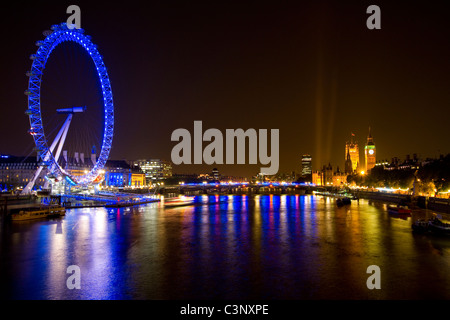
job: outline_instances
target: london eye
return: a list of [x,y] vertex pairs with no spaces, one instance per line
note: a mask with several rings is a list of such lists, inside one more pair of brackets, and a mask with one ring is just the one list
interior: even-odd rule
[[[43,169],[47,171],[46,177],[51,177],[58,181],[64,180],[73,185],[87,186],[96,182],[103,170],[111,150],[114,127],[114,111],[113,98],[110,80],[102,57],[90,36],[84,34],[84,30],[63,23],[58,25],[53,25],[50,30],[44,32],[45,39],[37,42],[38,51],[30,56],[32,63],[31,70],[27,72],[28,79],[28,87],[25,93],[28,99],[28,108],[26,112],[29,118],[30,126],[29,132],[33,137],[39,165],[33,178],[24,189],[23,193],[30,193],[35,182]],[[75,76],[64,74],[64,68],[52,66],[48,67],[48,62],[62,54],[58,50],[81,52],[89,62],[78,63],[64,57],[59,57],[62,63],[72,68],[72,73],[76,73],[86,65],[90,64],[95,79],[84,79],[80,82],[83,87],[76,94],[76,98],[71,100],[70,95],[59,88],[52,92],[48,87],[47,83],[51,82],[52,74],[62,73],[72,90],[78,86],[72,83]],[[87,148],[92,149],[93,156],[83,171],[70,169],[68,157],[84,163],[84,154],[89,152]],[[81,99],[75,103],[80,96],[84,96],[94,88],[98,94],[96,98],[91,101]],[[53,96],[53,92],[55,97],[61,95],[64,99],[49,104],[49,96]],[[90,140],[80,136],[81,131],[86,131],[85,136],[94,137]],[[70,145],[74,146],[75,151],[67,151]],[[87,140],[86,146],[81,146],[79,142]],[[63,81],[57,80],[58,84]],[[97,150],[100,150],[97,157]]]

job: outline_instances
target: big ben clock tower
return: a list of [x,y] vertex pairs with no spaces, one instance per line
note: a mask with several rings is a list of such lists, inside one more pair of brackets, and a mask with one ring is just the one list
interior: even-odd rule
[[376,148],[372,138],[370,126],[369,129],[369,133],[365,147],[365,162],[366,168],[365,166],[366,173],[375,166],[376,162]]

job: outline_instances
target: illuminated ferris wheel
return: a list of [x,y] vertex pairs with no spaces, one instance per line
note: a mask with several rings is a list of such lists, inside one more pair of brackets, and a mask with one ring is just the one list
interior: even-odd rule
[[[84,34],[84,29],[69,28],[65,23],[51,27],[51,31],[44,31],[45,39],[36,43],[38,47],[36,54],[31,55],[32,64],[31,69],[27,74],[29,78],[28,87],[25,93],[28,97],[28,108],[26,113],[29,117],[30,125],[29,133],[33,136],[36,150],[40,164],[33,178],[24,189],[22,193],[29,193],[42,170],[47,169],[48,175],[62,179],[66,179],[72,183],[85,186],[93,183],[102,171],[109,156],[112,144],[114,124],[114,110],[112,90],[108,74],[102,58],[95,45],[91,40],[90,36]],[[84,126],[96,127],[101,128],[101,136],[97,139],[101,145],[99,156],[91,165],[90,169],[81,174],[74,175],[63,167],[59,160],[72,120],[78,116],[89,111],[89,106],[60,106],[55,112],[66,119],[61,127],[60,124],[44,128],[44,123],[41,96],[41,87],[44,73],[49,57],[56,47],[64,43],[71,43],[76,45],[89,56],[94,65],[96,76],[101,90],[101,96],[99,104],[101,115],[95,123],[84,122]],[[56,133],[51,140],[45,131],[51,131]]]

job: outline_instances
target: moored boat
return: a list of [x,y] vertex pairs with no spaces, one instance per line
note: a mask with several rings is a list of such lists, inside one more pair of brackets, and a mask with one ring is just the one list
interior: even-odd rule
[[18,212],[11,215],[11,221],[20,221],[40,219],[44,218],[53,217],[59,217],[65,215],[65,208],[62,206],[56,205],[47,206],[25,210],[21,210]]
[[351,203],[351,199],[347,197],[342,197],[344,198],[338,198],[336,201],[337,206],[340,207],[344,206],[345,205],[350,205]]
[[421,233],[425,233],[429,231],[429,221],[422,219],[417,219],[412,225],[412,229],[414,232]]
[[443,222],[443,221],[436,217],[434,218],[429,220],[428,223],[428,227],[430,232],[437,234],[441,234],[450,235],[450,224],[448,223]]
[[411,214],[411,210],[406,206],[403,206],[399,205],[395,206],[389,205],[388,207],[388,211],[391,213],[407,215]]
[[49,212],[49,217],[56,217],[65,216],[65,210],[66,210],[64,206],[58,205],[52,205],[48,208]]
[[415,221],[412,225],[412,228],[414,232],[424,233],[428,233],[440,235],[450,235],[450,224],[442,221],[440,215],[437,216],[427,220],[423,219],[419,219]]

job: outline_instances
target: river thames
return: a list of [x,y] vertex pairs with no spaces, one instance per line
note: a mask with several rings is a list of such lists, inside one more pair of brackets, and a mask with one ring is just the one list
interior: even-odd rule
[[[196,205],[166,209],[159,203],[123,208],[90,208],[68,209],[65,217],[59,219],[23,222],[13,222],[1,217],[0,258],[1,299],[144,299],[148,300],[217,299],[282,299],[286,300],[329,299],[450,299],[450,238],[411,233],[412,219],[431,217],[433,212],[424,210],[414,211],[412,217],[400,218],[388,213],[386,204],[362,199],[342,208],[337,207],[334,199],[320,196],[302,195],[208,196],[196,196]],[[366,282],[369,276],[366,269],[372,265],[379,266],[381,273],[381,289],[368,289]],[[69,290],[66,283],[69,275],[67,268],[73,265],[79,266],[82,288]],[[450,218],[442,213],[444,219]]]

